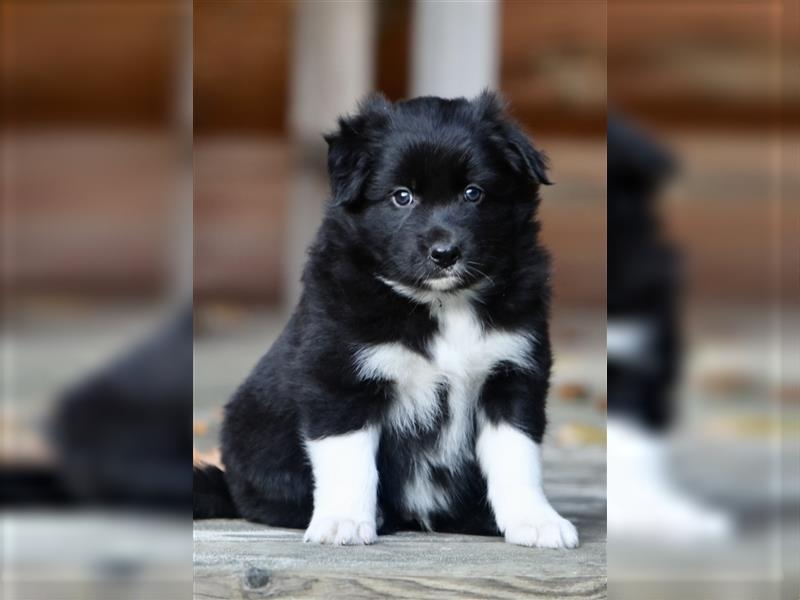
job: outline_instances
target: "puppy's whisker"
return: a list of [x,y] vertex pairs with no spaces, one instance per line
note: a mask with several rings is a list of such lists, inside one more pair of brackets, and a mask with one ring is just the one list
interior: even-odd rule
[[476,273],[489,281],[491,285],[495,285],[495,282],[493,278],[483,271],[475,266],[477,264],[471,261],[467,261],[467,271]]

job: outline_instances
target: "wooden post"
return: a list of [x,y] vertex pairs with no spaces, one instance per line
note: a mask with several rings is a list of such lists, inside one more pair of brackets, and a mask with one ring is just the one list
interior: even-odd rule
[[412,96],[433,95],[446,97],[475,96],[485,88],[496,88],[499,81],[499,3],[495,0],[455,0],[451,1],[433,0],[417,0],[414,6],[412,30]]
[[354,109],[359,99],[372,89],[374,65],[374,6],[373,2],[324,1],[298,3],[296,9],[289,120],[295,163],[290,203],[287,220],[285,279],[285,307],[291,311],[300,294],[300,277],[307,249],[320,222],[324,203],[329,193],[325,164],[326,148],[321,134],[333,129],[337,117]]

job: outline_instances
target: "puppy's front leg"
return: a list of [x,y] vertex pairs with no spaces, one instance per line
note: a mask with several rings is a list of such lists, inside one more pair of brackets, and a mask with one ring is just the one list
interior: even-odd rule
[[350,433],[306,441],[306,446],[314,477],[314,507],[312,519],[305,533],[304,541],[308,542],[339,545],[368,544],[376,542],[376,506],[378,475],[375,461],[379,438],[379,428],[368,427]]
[[477,440],[476,451],[480,466],[487,480],[489,501],[493,509],[498,527],[509,543],[547,548],[572,548],[578,546],[578,534],[574,526],[555,511],[546,498],[542,487],[540,454],[539,447],[531,438],[514,426],[503,422],[496,424],[486,422],[482,427]]

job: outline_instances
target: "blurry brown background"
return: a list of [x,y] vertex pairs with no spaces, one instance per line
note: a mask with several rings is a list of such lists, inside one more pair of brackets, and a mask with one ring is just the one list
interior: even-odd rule
[[3,94],[2,121],[4,252],[8,259],[2,261],[4,280],[11,283],[15,294],[44,296],[53,294],[151,298],[164,292],[173,274],[169,261],[173,200],[176,191],[174,173],[180,158],[174,132],[181,110],[176,94],[181,66],[182,35],[191,34],[180,2],[31,2],[4,0],[1,5],[0,70]]
[[671,233],[680,244],[686,258],[688,290],[700,302],[718,301],[755,306],[771,303],[780,288],[784,298],[796,297],[797,257],[792,248],[798,213],[797,145],[800,140],[800,81],[793,72],[800,53],[797,2],[776,0],[758,1],[735,1],[669,2],[610,2],[608,8],[608,77],[610,108],[633,117],[676,154],[681,170],[677,192],[663,211]]
[[[292,4],[200,1],[195,3],[194,78],[195,106],[195,299],[201,301],[227,299],[274,301],[281,299],[286,205],[291,147],[286,133],[294,11]],[[501,7],[500,86],[515,114],[550,154],[558,187],[546,191],[543,212],[547,242],[553,247],[558,266],[557,293],[564,302],[603,304],[605,295],[603,253],[605,249],[604,163],[605,93],[605,3],[583,1],[581,10],[549,4],[546,12],[534,2],[504,2]],[[393,100],[409,95],[409,34],[412,4],[406,1],[380,2],[377,16],[375,80],[377,88]]]
[[[604,245],[603,144],[606,86],[606,18],[610,19],[609,79],[615,107],[679,134],[689,153],[683,158],[726,176],[730,169],[755,182],[770,168],[768,150],[759,144],[766,130],[794,131],[800,122],[798,79],[786,76],[780,66],[797,58],[798,41],[788,5],[780,2],[698,2],[689,7],[666,2],[611,2],[583,2],[543,3],[508,0],[501,4],[500,85],[515,114],[550,153],[557,187],[546,190],[543,208],[544,234],[557,260],[556,293],[563,302],[603,304],[604,276],[595,258]],[[19,285],[36,290],[81,288],[103,293],[153,293],[171,275],[161,260],[159,230],[166,204],[155,190],[137,190],[134,199],[113,186],[114,176],[104,179],[102,158],[114,160],[113,140],[103,145],[86,127],[122,130],[142,148],[141,160],[156,163],[174,149],[158,133],[177,120],[176,78],[181,69],[180,40],[174,33],[181,9],[179,2],[28,2],[8,0],[3,3],[2,75],[6,121],[19,126],[14,149],[48,165],[50,182],[37,179],[35,170],[15,174],[26,200],[15,207],[17,254],[14,266]],[[199,0],[194,7],[195,289],[198,300],[276,302],[281,298],[288,164],[291,159],[287,123],[294,4],[290,2],[226,2]],[[725,236],[714,225],[718,207],[711,194],[699,199],[690,220],[676,223],[688,246],[702,250],[693,264],[694,280],[710,294],[747,296],[767,286],[767,214],[758,202],[727,202]],[[376,86],[393,99],[408,94],[410,1],[396,0],[378,4]],[[84,144],[54,144],[48,132],[83,126]],[[712,148],[702,135],[712,131],[742,132],[744,141]],[[53,195],[44,186],[72,182],[71,174],[88,174],[81,185],[94,187]],[[48,257],[36,256],[40,237],[48,239]],[[784,218],[782,241],[787,251],[790,218]],[[50,227],[53,210],[65,216],[56,228]],[[786,260],[781,267],[784,278],[791,279],[791,266]],[[157,164],[142,164],[145,171],[157,169]],[[91,252],[99,245],[109,252]]]
[[[28,153],[14,174],[21,201],[14,205],[16,255],[14,265],[17,291],[149,295],[168,285],[172,273],[163,258],[169,242],[162,227],[170,209],[162,194],[169,191],[154,169],[176,150],[163,131],[180,123],[181,38],[174,36],[181,11],[180,2],[4,2],[2,80],[9,91],[5,123],[14,123],[16,133],[5,132],[15,154]],[[194,3],[194,287],[197,301],[274,304],[283,298],[285,218],[292,151],[288,135],[290,68],[296,4],[289,2],[228,2],[201,0]],[[500,86],[515,114],[551,156],[556,186],[546,190],[542,219],[558,265],[557,292],[564,302],[604,304],[604,243],[605,2],[548,3],[545,11],[535,2],[508,2],[501,3]],[[412,3],[401,0],[377,4],[374,79],[377,87],[394,100],[409,94],[409,34]],[[108,173],[104,161],[137,166],[141,175],[129,190],[119,189],[114,172]],[[128,161],[129,142],[140,148],[139,164]],[[37,178],[36,163],[48,165],[48,182]],[[48,253],[36,252],[45,236]],[[53,194],[50,184],[66,191]],[[113,136],[97,136],[112,129]]]

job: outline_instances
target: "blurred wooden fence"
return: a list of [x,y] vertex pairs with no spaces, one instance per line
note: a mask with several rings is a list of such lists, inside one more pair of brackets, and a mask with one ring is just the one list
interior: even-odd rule
[[[692,148],[707,130],[750,131],[750,157],[764,150],[762,134],[775,125],[777,92],[783,93],[781,126],[786,134],[800,125],[798,81],[783,76],[783,69],[797,59],[798,37],[788,24],[791,6],[778,2],[741,3],[597,2],[526,2],[507,0],[501,4],[501,84],[514,113],[551,153],[557,186],[546,191],[543,209],[544,234],[557,259],[556,288],[563,301],[601,305],[605,298],[604,133],[607,85],[616,106],[666,125]],[[3,3],[2,81],[9,91],[6,116],[16,127],[16,145],[5,145],[6,156],[27,162],[12,182],[16,241],[25,250],[14,257],[17,280],[33,290],[80,288],[107,291],[153,290],[163,286],[168,270],[169,188],[151,160],[132,186],[115,186],[114,172],[92,167],[91,155],[103,154],[96,131],[114,130],[114,144],[151,144],[151,157],[172,156],[168,137],[175,122],[181,27],[186,24],[180,2],[8,2]],[[281,297],[282,247],[291,151],[286,127],[294,3],[197,0],[194,4],[194,94],[195,288],[199,299],[275,302]],[[775,161],[749,160],[752,196],[726,212],[726,235],[707,236],[718,209],[711,195],[695,193],[696,213],[680,212],[674,220],[690,248],[700,248],[698,274],[721,268],[725,256],[736,256],[736,272],[729,277],[698,277],[716,294],[744,293],[763,282],[765,264],[771,265],[763,236],[747,236],[748,229],[767,215],[759,184],[766,186]],[[376,44],[377,85],[394,99],[403,96],[408,85],[408,32],[411,1],[393,0],[379,4]],[[43,130],[71,143],[87,159],[79,165],[56,158]],[[698,169],[716,152],[713,142],[690,154]]]

